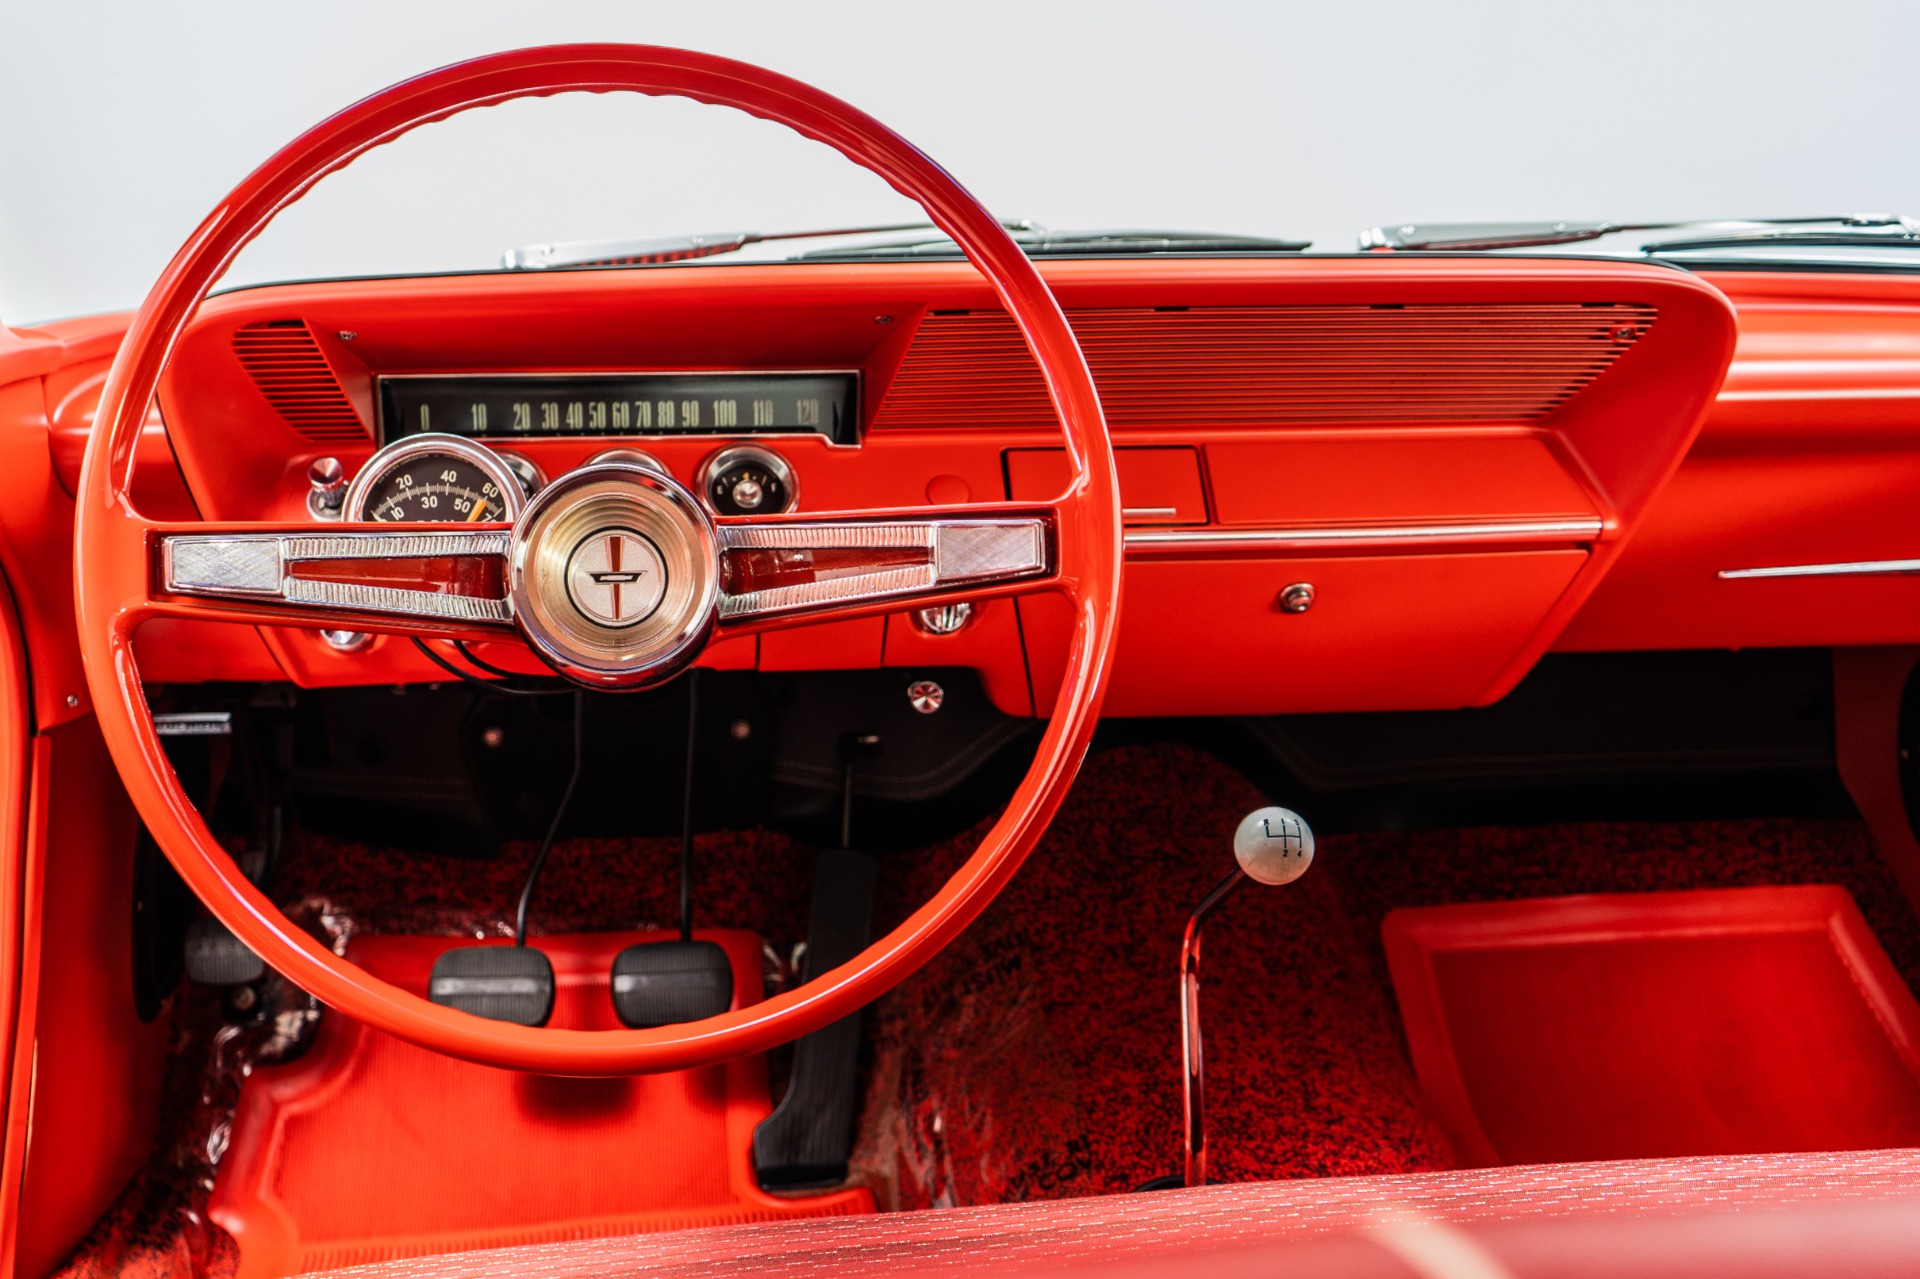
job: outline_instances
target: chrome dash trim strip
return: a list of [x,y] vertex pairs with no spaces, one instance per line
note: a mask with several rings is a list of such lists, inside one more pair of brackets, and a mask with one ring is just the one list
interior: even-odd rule
[[1379,546],[1418,545],[1438,543],[1534,541],[1553,538],[1589,540],[1599,537],[1605,525],[1597,519],[1416,525],[1357,525],[1280,528],[1128,529],[1123,536],[1128,549],[1222,549],[1269,550],[1354,545]]
[[972,520],[843,522],[725,525],[717,529],[722,550],[925,550],[927,563],[850,568],[813,581],[721,596],[720,617],[731,619],[915,595],[954,586],[1011,580],[1044,574],[1049,566],[1046,521],[1030,518]]
[[509,534],[490,530],[471,532],[421,533],[339,532],[307,534],[253,534],[169,535],[161,544],[162,583],[168,593],[203,597],[277,600],[292,606],[463,621],[509,622],[512,616],[508,600],[454,595],[385,586],[293,577],[288,566],[311,561],[486,557],[507,557]]
[[1812,577],[1897,575],[1920,574],[1920,559],[1865,561],[1764,567],[1719,571],[1717,576],[1723,580]]
[[500,531],[481,531],[469,533],[332,533],[310,536],[286,536],[282,538],[288,560],[433,558],[507,555],[510,534]]
[[504,599],[465,596],[373,585],[292,578],[285,583],[283,597],[288,603],[333,609],[460,620],[504,623],[512,620],[508,602]]

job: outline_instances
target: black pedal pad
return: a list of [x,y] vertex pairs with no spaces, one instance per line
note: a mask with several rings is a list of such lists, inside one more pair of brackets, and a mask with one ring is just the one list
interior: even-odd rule
[[693,940],[644,943],[628,947],[615,958],[610,988],[616,1012],[622,1023],[631,1028],[645,1028],[699,1020],[727,1011],[733,1002],[734,978],[725,950],[714,942]]
[[544,1026],[553,1011],[556,983],[551,963],[541,950],[515,945],[457,947],[444,952],[434,964],[429,983],[430,1001],[484,1018],[528,1026]]
[[265,977],[266,967],[263,961],[214,916],[202,914],[189,925],[184,944],[184,969],[188,978],[197,984],[215,987],[233,987],[249,984]]

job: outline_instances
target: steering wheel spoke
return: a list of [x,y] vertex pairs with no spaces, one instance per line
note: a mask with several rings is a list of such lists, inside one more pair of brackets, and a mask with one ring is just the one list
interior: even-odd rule
[[760,520],[741,518],[719,522],[716,530],[721,560],[718,624],[723,633],[737,635],[820,620],[859,617],[944,602],[1032,591],[1058,579],[1058,519],[1056,509],[1029,505],[926,509]]
[[149,615],[362,629],[393,633],[498,638],[513,625],[506,584],[510,533],[502,527],[282,525],[241,525],[147,526],[147,562],[150,578],[142,611]]

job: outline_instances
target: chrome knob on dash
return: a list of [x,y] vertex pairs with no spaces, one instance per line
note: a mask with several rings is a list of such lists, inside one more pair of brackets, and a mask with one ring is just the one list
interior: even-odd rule
[[343,465],[337,457],[325,456],[314,460],[309,466],[307,474],[309,489],[306,500],[309,512],[315,519],[340,520],[348,480]]
[[958,633],[969,625],[974,615],[974,606],[965,600],[953,603],[919,609],[912,616],[913,623],[917,629],[929,635],[944,636]]
[[1312,607],[1316,597],[1316,590],[1312,583],[1304,582],[1295,582],[1283,588],[1278,597],[1278,606],[1281,612],[1291,614],[1301,614],[1306,612]]

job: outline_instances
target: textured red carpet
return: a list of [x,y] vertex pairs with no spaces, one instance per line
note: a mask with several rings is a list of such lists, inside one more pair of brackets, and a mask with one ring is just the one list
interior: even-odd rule
[[[1230,866],[1229,839],[1240,816],[1266,801],[1213,757],[1182,747],[1123,749],[1093,758],[1041,847],[1003,896],[957,944],[873,1011],[876,1051],[860,1154],[861,1170],[886,1205],[913,1207],[1113,1192],[1175,1170],[1179,1137],[1176,969],[1179,934],[1190,909]],[[1286,889],[1244,888],[1209,925],[1204,994],[1214,1175],[1222,1180],[1414,1171],[1452,1166],[1453,1153],[1421,1108],[1390,993],[1379,923],[1391,907],[1557,895],[1823,882],[1848,888],[1909,986],[1920,976],[1920,928],[1858,822],[1772,821],[1603,824],[1378,833],[1324,838],[1313,871]],[[931,849],[893,889],[897,907],[922,898],[956,853]]]
[[[1266,801],[1234,771],[1195,749],[1162,746],[1121,749],[1093,757],[1048,838],[1003,897],[953,949],[869,1012],[873,1043],[857,1169],[887,1207],[982,1203],[1120,1191],[1174,1169],[1179,1126],[1174,970],[1184,916],[1230,865],[1229,835],[1241,815]],[[1216,1176],[1229,1180],[1447,1168],[1454,1156],[1421,1109],[1390,993],[1378,924],[1391,907],[1608,891],[1823,882],[1848,887],[1909,985],[1920,975],[1920,930],[1856,822],[1771,821],[1424,831],[1325,838],[1314,871],[1289,889],[1246,889],[1224,908],[1209,932],[1206,1007]],[[211,1176],[207,1153],[232,1111],[232,1073],[208,1068],[210,1001],[193,995],[183,1005],[174,1097],[153,1162],[69,1263],[65,1275],[222,1273],[232,1254],[223,1234],[196,1224]],[[531,847],[480,864],[296,837],[277,892],[354,930],[384,934],[502,935]],[[536,933],[634,928],[671,922],[678,902],[676,840],[570,840],[556,849],[534,907]],[[810,851],[783,836],[750,831],[701,838],[695,900],[701,925],[751,928],[767,939],[773,981],[804,931]],[[881,926],[919,903],[973,843],[964,840],[888,860],[883,877]]]

